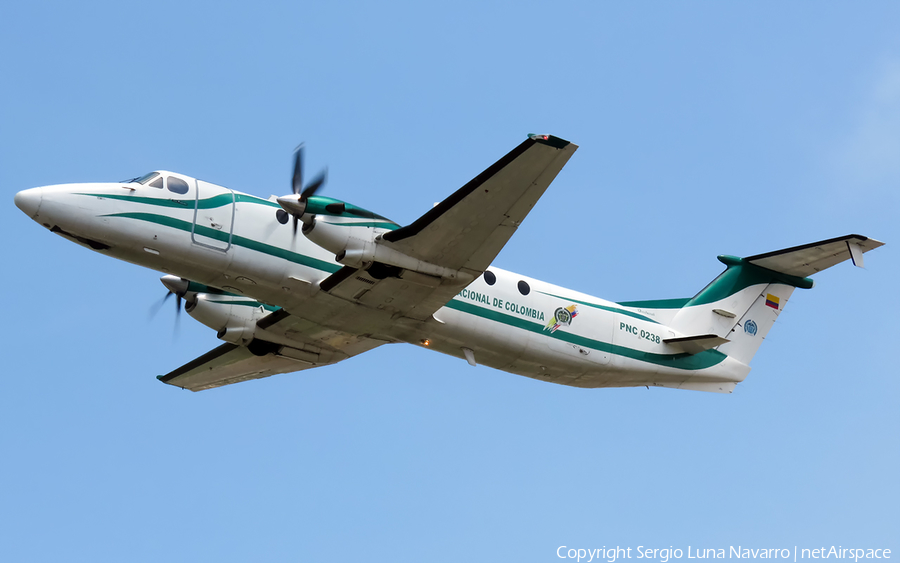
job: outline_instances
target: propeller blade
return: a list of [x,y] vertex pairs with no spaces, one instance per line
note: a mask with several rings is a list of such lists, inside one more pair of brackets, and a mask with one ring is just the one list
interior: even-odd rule
[[174,328],[172,333],[173,343],[176,342],[180,332],[181,305],[182,299],[181,295],[175,293],[176,297],[176,312],[175,317]]
[[303,176],[302,172],[303,164],[303,158],[304,144],[301,143],[294,151],[294,167],[292,181],[292,190],[294,194],[300,194],[303,186]]
[[300,193],[301,200],[305,201],[308,197],[314,195],[321,187],[325,182],[327,178],[327,167]]
[[150,320],[152,320],[168,299],[173,295],[176,297],[175,302],[176,310],[175,315],[175,322],[173,334],[173,343],[179,331],[182,306],[182,302],[191,284],[188,280],[172,275],[166,275],[159,278],[168,290],[164,297],[156,304],[151,308]]
[[171,290],[165,294],[165,296],[159,301],[151,306],[148,316],[148,320],[152,321],[159,312],[166,302],[170,296],[174,294]]

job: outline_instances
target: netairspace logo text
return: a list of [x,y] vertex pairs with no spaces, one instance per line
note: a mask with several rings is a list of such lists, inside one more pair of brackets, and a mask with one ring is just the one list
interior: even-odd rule
[[883,548],[845,548],[841,546],[802,548],[795,546],[788,548],[756,548],[741,546],[730,546],[726,548],[696,548],[688,545],[686,549],[670,547],[664,548],[652,548],[644,546],[630,547],[606,547],[587,549],[562,545],[555,551],[559,559],[574,559],[579,563],[583,561],[589,563],[593,561],[613,563],[621,559],[647,559],[662,563],[667,563],[673,560],[682,559],[777,559],[796,562],[802,559],[814,560],[819,559],[832,559],[851,560],[855,563],[867,559],[890,559],[891,550]]

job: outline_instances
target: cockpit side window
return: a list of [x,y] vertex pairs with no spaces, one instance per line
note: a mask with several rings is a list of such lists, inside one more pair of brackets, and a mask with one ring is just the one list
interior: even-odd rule
[[164,187],[164,180],[162,176],[160,176],[148,184],[151,187],[161,189]]
[[122,183],[136,183],[145,184],[152,179],[159,175],[157,172],[151,172],[142,176],[130,179]]
[[169,176],[167,183],[169,191],[179,194],[185,194],[188,192],[189,188],[188,184],[183,180],[177,177]]

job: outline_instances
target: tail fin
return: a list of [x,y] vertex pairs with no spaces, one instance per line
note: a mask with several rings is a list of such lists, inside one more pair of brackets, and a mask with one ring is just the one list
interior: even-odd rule
[[718,256],[719,260],[727,266],[726,270],[683,306],[675,315],[671,322],[672,328],[687,336],[702,339],[706,342],[716,342],[715,337],[728,340],[719,346],[718,350],[745,364],[749,363],[796,288],[810,289],[815,284],[808,276],[849,259],[861,268],[863,254],[884,244],[856,234],[837,238],[744,258],[729,256]]

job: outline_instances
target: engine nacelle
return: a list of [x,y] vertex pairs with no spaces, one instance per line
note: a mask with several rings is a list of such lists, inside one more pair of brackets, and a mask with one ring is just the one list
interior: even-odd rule
[[336,255],[348,249],[360,249],[373,242],[378,233],[371,227],[354,226],[338,223],[332,223],[315,219],[302,227],[303,234],[312,242]]
[[412,282],[430,286],[437,286],[445,282],[466,284],[473,280],[474,276],[468,273],[440,266],[412,257],[397,250],[381,240],[381,234],[385,229],[344,225],[316,220],[303,226],[303,232],[309,240],[335,254],[336,261],[344,265],[367,270],[377,263],[385,264],[419,274]]
[[205,325],[217,331],[217,337],[225,341],[240,345],[247,345],[254,340],[257,329],[257,321],[271,313],[263,305],[248,298],[238,296],[198,293],[188,304],[185,309],[193,318]]

